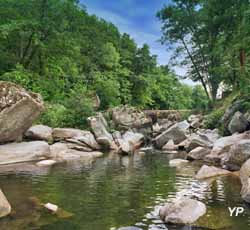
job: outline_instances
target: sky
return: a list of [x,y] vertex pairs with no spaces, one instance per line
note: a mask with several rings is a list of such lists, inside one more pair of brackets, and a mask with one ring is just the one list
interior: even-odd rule
[[[161,37],[161,24],[156,15],[157,11],[159,11],[163,6],[169,2],[169,0],[81,0],[81,3],[83,3],[87,9],[88,13],[97,15],[99,17],[111,22],[116,25],[121,33],[128,33],[135,41],[140,47],[145,43],[149,44],[152,54],[158,55],[158,64],[167,65],[171,56],[171,52],[166,50],[166,47],[159,42],[159,40]],[[176,73],[183,76],[185,73],[185,69],[181,68],[175,68]],[[185,80],[186,83],[191,84],[193,83],[188,80]]]

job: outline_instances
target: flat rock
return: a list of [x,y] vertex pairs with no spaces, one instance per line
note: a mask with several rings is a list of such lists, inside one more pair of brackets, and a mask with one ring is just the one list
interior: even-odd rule
[[96,151],[90,152],[86,152],[73,149],[70,149],[66,143],[56,143],[50,146],[51,156],[52,159],[59,162],[72,161],[81,159],[86,160],[90,160],[103,156],[103,153],[101,152]]
[[180,159],[174,159],[169,161],[169,165],[173,167],[188,163],[189,161],[188,160]]
[[7,199],[3,193],[1,189],[0,190],[0,218],[5,216],[9,215],[11,211],[11,207]]
[[56,162],[55,160],[42,160],[44,161],[40,161],[36,163],[37,166],[42,167],[51,166],[57,163]]
[[198,220],[201,217],[206,214],[206,206],[202,202],[187,198],[179,198],[170,203],[167,203],[165,206],[160,209],[160,217],[165,223],[178,224],[184,225],[187,224],[191,224]]
[[198,179],[206,179],[212,177],[226,175],[231,174],[231,172],[227,170],[222,169],[212,166],[203,165],[196,175],[195,178]]
[[49,142],[52,142],[53,140],[52,133],[53,129],[50,127],[43,125],[35,125],[31,127],[26,131],[25,136],[27,138],[30,140],[41,140]]
[[20,141],[23,135],[32,124],[35,119],[39,116],[41,112],[44,108],[43,101],[40,95],[33,93],[29,93],[21,87],[13,83],[8,82],[0,81],[0,134],[1,132],[0,139],[0,143],[3,143],[13,141]]
[[36,161],[45,159],[49,157],[50,155],[50,149],[48,143],[43,141],[33,141],[31,142],[12,143],[10,144],[0,145],[0,165],[3,164],[9,164],[21,162]]

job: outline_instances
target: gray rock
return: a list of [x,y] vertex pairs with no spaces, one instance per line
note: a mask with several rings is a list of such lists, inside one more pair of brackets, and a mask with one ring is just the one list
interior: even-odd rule
[[117,229],[120,230],[144,230],[138,227],[130,226],[129,226],[127,227],[121,227]]
[[53,129],[50,127],[43,125],[34,125],[27,130],[25,134],[25,137],[31,140],[43,140],[48,142],[52,142],[53,140],[52,133]]
[[195,178],[198,179],[206,179],[212,177],[226,175],[231,174],[231,172],[227,170],[222,169],[212,166],[203,165],[196,175]]
[[231,170],[239,170],[243,163],[250,158],[250,140],[240,140],[240,141],[236,143],[231,146],[229,151],[222,159],[222,165]]
[[83,146],[88,147],[94,150],[97,150],[101,148],[95,139],[94,135],[91,132],[78,129],[68,128],[54,128],[52,134],[55,141],[66,141],[77,144]]
[[1,189],[0,190],[0,218],[5,216],[9,215],[11,211],[11,207],[7,199],[3,193]]
[[154,140],[155,144],[157,148],[162,148],[168,141],[172,139],[176,145],[183,141],[187,138],[186,134],[189,127],[189,123],[187,121],[183,121],[183,122],[176,123],[176,124],[172,126],[161,134],[157,136]]
[[112,110],[112,119],[116,127],[119,128],[127,130],[133,128],[140,128],[150,126],[151,128],[152,123],[152,119],[144,113],[132,107],[127,106],[123,106],[121,107],[117,107],[113,109]]
[[249,123],[242,113],[238,111],[233,115],[233,116],[228,126],[228,129],[232,134],[237,132],[240,133],[246,131],[249,125]]
[[48,143],[43,141],[34,141],[30,142],[12,143],[10,144],[0,145],[0,165],[3,164],[9,164],[21,162],[36,161],[48,158],[50,155],[50,149]]
[[203,118],[202,115],[198,114],[199,115],[192,114],[194,115],[190,115],[188,118],[188,122],[190,123],[190,126],[196,129],[200,127],[201,126],[202,118]]
[[205,160],[209,162],[215,162],[219,164],[221,163],[221,159],[228,153],[232,145],[233,145],[241,140],[246,139],[250,139],[250,133],[246,132],[246,133],[239,134],[235,134],[231,136],[228,136],[220,138],[215,142],[211,152],[210,154],[206,156]]
[[86,152],[73,149],[70,149],[67,143],[59,143],[59,142],[50,146],[51,158],[56,161],[61,162],[79,160],[79,159],[88,160],[92,160],[99,157],[103,156],[103,153],[101,152],[96,151],[92,152]]
[[242,185],[241,195],[243,199],[244,200],[249,203],[250,203],[250,159],[243,164],[240,170],[240,178]]
[[179,224],[183,225],[184,224],[191,224],[198,220],[201,216],[205,215],[206,211],[206,206],[202,202],[187,198],[179,198],[170,203],[168,203],[163,207],[160,209],[160,213],[159,213],[162,220],[166,223]]
[[13,141],[20,141],[23,135],[32,124],[35,119],[39,116],[41,112],[44,108],[42,99],[39,94],[29,93],[19,86],[18,86],[13,83],[0,81],[0,134],[1,132],[0,139],[0,143],[3,143]]
[[189,158],[187,159],[196,160],[200,160],[205,159],[203,158],[211,152],[211,149],[210,149],[203,147],[196,147],[196,148],[189,152],[187,157]]
[[169,163],[170,166],[175,167],[179,166],[183,164],[189,163],[189,161],[184,159],[172,159],[174,160],[170,160]]
[[117,150],[118,148],[115,143],[113,137],[107,130],[107,123],[105,119],[101,113],[98,113],[96,116],[90,117],[88,119],[92,130],[96,138],[96,141],[105,148],[110,149]]
[[131,154],[132,153],[141,146],[144,140],[144,136],[143,135],[139,133],[135,133],[130,131],[127,131],[126,133],[122,135],[122,138],[117,139],[117,142],[120,149],[123,153]]
[[174,144],[174,141],[173,140],[169,140],[162,148],[162,150],[173,151],[178,149],[178,146]]

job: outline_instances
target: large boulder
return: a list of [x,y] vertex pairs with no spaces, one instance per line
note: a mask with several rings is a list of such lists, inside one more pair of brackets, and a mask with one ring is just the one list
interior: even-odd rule
[[43,141],[34,141],[30,142],[12,143],[10,144],[0,145],[0,165],[4,164],[8,164],[21,162],[36,161],[48,158],[50,155],[50,149],[48,143]]
[[229,151],[222,159],[222,165],[231,170],[239,170],[243,163],[250,158],[250,140],[240,140],[240,141],[236,143],[231,146]]
[[232,134],[237,132],[240,133],[246,131],[249,125],[249,123],[245,117],[241,112],[237,111],[233,116],[228,126],[228,129]]
[[27,130],[32,124],[35,119],[39,116],[44,107],[43,102],[39,94],[29,93],[19,86],[13,83],[0,81],[0,139],[0,143],[8,142],[13,141],[19,141]]
[[100,146],[95,139],[94,135],[89,131],[82,130],[78,129],[68,128],[54,128],[52,133],[54,141],[66,141],[68,142],[77,144],[81,146],[95,150],[99,150],[100,148]]
[[70,148],[70,146],[66,143],[62,143],[58,142],[50,146],[51,158],[56,161],[60,162],[64,162],[78,160],[92,160],[99,157],[103,156],[103,153],[98,151],[88,152],[83,151]]
[[250,203],[250,159],[243,164],[240,170],[240,178],[242,185],[241,195],[243,199],[244,200],[249,203]]
[[231,174],[231,172],[227,170],[222,169],[212,166],[203,165],[196,175],[196,179],[205,179],[217,176],[219,176]]
[[211,152],[211,151],[212,150],[204,147],[196,147],[196,148],[189,152],[187,158],[191,160],[200,160],[205,159],[203,158]]
[[116,141],[119,147],[121,152],[123,153],[130,154],[132,153],[141,146],[144,140],[144,136],[140,133],[135,133],[130,131],[126,131],[119,139],[119,136],[116,140]]
[[248,132],[240,134],[234,134],[231,136],[222,137],[217,140],[214,144],[214,145],[210,154],[205,157],[206,161],[215,163],[220,164],[223,157],[225,157],[225,154],[228,154],[229,150],[230,150],[231,146],[240,141],[244,139],[250,139],[250,133]]
[[157,136],[154,140],[155,144],[157,148],[162,148],[169,140],[173,140],[174,142],[174,144],[178,144],[183,141],[187,138],[187,131],[189,127],[189,123],[187,121],[183,121],[175,124],[161,134]]
[[140,128],[150,126],[151,128],[152,123],[152,119],[144,113],[132,107],[126,106],[122,106],[124,107],[117,107],[113,109],[112,110],[112,119],[116,127],[120,129],[124,129],[127,130],[133,128]]
[[5,216],[9,215],[11,211],[11,207],[7,199],[3,193],[1,189],[0,190],[0,218]]
[[212,130],[208,129],[206,130],[202,129],[200,130],[199,130],[195,133],[194,133],[188,138],[189,140],[187,147],[187,150],[190,151],[195,148],[199,147],[212,148],[215,141],[220,138],[220,136],[217,129]]
[[43,125],[35,125],[31,127],[26,131],[25,136],[27,138],[30,140],[43,140],[48,142],[52,142],[53,140],[52,133],[53,129],[50,127]]
[[193,114],[188,117],[188,122],[189,122],[191,127],[195,129],[199,128],[201,126],[202,120],[203,118],[201,114],[196,114],[198,115]]
[[96,140],[99,144],[105,148],[110,149],[117,150],[118,148],[114,141],[113,136],[107,131],[108,127],[107,121],[105,119],[102,114],[103,113],[99,113],[95,116],[87,118],[89,122],[92,130],[96,138]]
[[168,203],[163,207],[160,210],[160,217],[165,223],[178,224],[184,225],[187,224],[191,224],[197,221],[201,216],[205,215],[206,211],[206,206],[202,202],[187,198],[182,197],[184,198],[179,198],[170,203]]

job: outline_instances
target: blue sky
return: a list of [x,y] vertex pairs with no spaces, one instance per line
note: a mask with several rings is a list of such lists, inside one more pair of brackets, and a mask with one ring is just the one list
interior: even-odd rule
[[[156,54],[158,57],[158,64],[168,64],[171,54],[164,46],[160,44],[159,40],[161,36],[161,25],[159,21],[156,16],[157,11],[161,9],[163,6],[169,2],[169,0],[80,0],[86,6],[87,10],[90,14],[94,14],[106,20],[111,22],[117,26],[122,33],[126,32],[132,37],[139,46],[142,46],[142,44],[146,43],[150,46],[152,54]],[[179,68],[175,68],[176,72],[182,76],[186,70]]]

